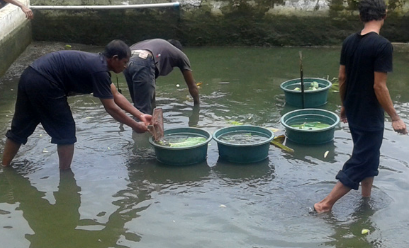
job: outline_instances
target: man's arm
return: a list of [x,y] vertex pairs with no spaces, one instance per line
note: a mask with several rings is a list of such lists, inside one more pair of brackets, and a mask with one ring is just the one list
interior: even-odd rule
[[346,74],[345,67],[344,65],[340,65],[338,78],[339,86],[339,90],[341,101],[341,111],[340,116],[341,120],[343,123],[347,123],[347,117],[346,119],[345,109],[343,105],[344,99],[345,101],[346,85]]
[[396,132],[405,134],[407,133],[406,124],[402,121],[394,108],[386,83],[387,81],[387,73],[381,72],[374,72],[374,88],[376,96],[379,102],[382,107],[392,119],[392,126],[393,128]]
[[123,110],[131,114],[135,117],[144,122],[146,124],[144,125],[149,125],[151,121],[151,115],[145,114],[141,112],[136,108],[120,93],[118,91],[114,85],[115,84],[111,84],[111,91],[113,94],[114,98],[114,102]]
[[[100,99],[106,111],[116,120],[130,127],[135,131],[139,133],[142,133],[148,131],[147,126],[142,122],[138,122],[134,120],[125,113],[121,108],[125,106],[125,110],[129,108],[123,103],[123,99],[121,100],[117,94],[119,94],[116,90],[115,86],[111,83],[111,91],[113,91],[114,97],[114,99]],[[133,114],[140,114],[140,118],[141,117],[145,116],[137,110],[132,110]],[[119,104],[116,103],[118,100]],[[125,97],[125,101],[127,101],[126,99]],[[132,105],[131,106],[135,109]]]
[[4,1],[12,4],[17,6],[21,8],[21,9],[25,14],[27,19],[33,19],[33,13],[31,9],[30,9],[26,6],[20,2],[16,0],[4,0]]
[[200,104],[199,93],[199,91],[195,81],[193,77],[193,75],[192,71],[188,70],[183,70],[182,73],[185,81],[188,87],[190,94],[193,98],[194,102],[194,104]]

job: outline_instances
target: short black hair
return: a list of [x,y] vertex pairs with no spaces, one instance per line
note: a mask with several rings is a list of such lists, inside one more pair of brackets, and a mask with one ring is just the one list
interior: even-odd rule
[[177,40],[173,39],[169,39],[168,42],[172,44],[172,45],[176,47],[180,50],[182,50],[183,47],[182,46],[181,42]]
[[360,0],[359,5],[359,11],[361,20],[365,23],[373,20],[378,21],[384,19],[386,15],[386,8],[387,10],[386,3],[382,0]]
[[131,51],[128,45],[124,42],[120,40],[113,40],[107,44],[103,53],[104,56],[108,58],[112,58],[113,56],[117,55],[119,59],[127,58],[131,56]]

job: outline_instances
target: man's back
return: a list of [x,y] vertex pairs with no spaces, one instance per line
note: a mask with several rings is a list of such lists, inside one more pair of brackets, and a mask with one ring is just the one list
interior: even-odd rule
[[107,64],[103,55],[79,51],[59,51],[47,54],[34,61],[30,66],[49,80],[57,85],[66,92],[66,94],[78,93],[85,94],[94,93],[94,96],[104,98],[112,98],[112,94],[110,90],[111,81]]
[[131,50],[147,50],[151,52],[154,58],[156,65],[158,71],[157,76],[166,76],[172,71],[174,67],[178,67],[181,70],[191,70],[190,62],[188,58],[181,50],[177,48],[167,41],[162,39],[152,39],[150,40],[145,40],[137,43],[130,46]]
[[346,75],[346,89],[344,103],[349,124],[356,128],[370,130],[376,130],[383,129],[384,125],[384,111],[378,101],[374,89],[374,72],[388,72],[392,71],[392,54],[393,48],[389,41],[374,32],[371,32],[363,35],[356,33],[350,36],[344,41],[341,54],[341,65],[345,65]]

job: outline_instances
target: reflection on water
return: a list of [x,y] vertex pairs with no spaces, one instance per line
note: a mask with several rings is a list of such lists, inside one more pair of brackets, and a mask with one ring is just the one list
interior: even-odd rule
[[[295,150],[293,155],[271,146],[267,159],[255,164],[233,164],[219,161],[216,141],[209,142],[207,160],[200,164],[179,167],[163,165],[157,161],[149,141],[150,133],[138,134],[113,120],[104,110],[99,100],[91,96],[76,96],[69,99],[77,128],[77,143],[71,172],[59,173],[56,149],[42,127],[38,127],[18,155],[12,169],[0,169],[0,238],[4,247],[168,247],[395,247],[407,247],[409,214],[407,210],[409,186],[407,182],[409,165],[407,155],[408,137],[396,134],[387,119],[381,159],[380,174],[375,180],[373,194],[370,200],[361,199],[359,190],[351,192],[335,205],[332,213],[316,216],[308,214],[308,207],[325,196],[335,184],[335,176],[352,152],[352,142],[347,125],[341,124],[336,128],[333,142],[317,146],[305,146],[286,141],[286,145]],[[200,81],[201,105],[194,107],[181,74],[177,71],[157,81],[157,105],[163,109],[165,128],[190,127],[204,128],[211,133],[236,122],[279,129],[276,135],[285,134],[280,122],[281,116],[295,108],[286,105],[280,83],[299,76],[299,49],[303,52],[304,73],[306,77],[336,77],[338,71],[339,49],[335,48],[187,48],[186,52],[191,60],[195,80]],[[1,153],[5,142],[4,134],[9,127],[13,112],[18,78],[23,69],[35,58],[49,51],[63,49],[65,44],[33,43],[0,81],[0,148]],[[401,91],[407,88],[406,68],[409,58],[404,54],[395,53],[394,58],[394,71],[389,78],[392,99],[402,118],[409,124],[409,95]],[[324,109],[335,112],[340,110],[338,93],[330,92]],[[102,48],[72,44],[73,49],[99,52]],[[126,97],[130,99],[123,76],[118,74],[118,84]],[[361,235],[362,228],[371,230],[368,235]]]

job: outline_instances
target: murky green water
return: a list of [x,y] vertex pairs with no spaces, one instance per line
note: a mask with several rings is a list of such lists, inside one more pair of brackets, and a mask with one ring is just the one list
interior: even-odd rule
[[[210,141],[207,162],[187,167],[164,166],[156,162],[154,152],[147,140],[148,135],[136,135],[126,126],[122,126],[106,114],[98,99],[90,96],[74,96],[70,101],[77,127],[77,140],[72,173],[59,173],[56,149],[40,125],[16,158],[13,169],[0,169],[0,239],[4,247],[58,248],[63,247],[163,247],[167,248],[283,247],[408,247],[409,199],[409,175],[407,150],[409,137],[396,134],[387,119],[381,158],[380,174],[375,180],[372,198],[368,202],[361,199],[359,192],[353,191],[336,204],[331,214],[312,216],[307,212],[309,207],[328,193],[336,182],[334,176],[351,154],[352,142],[346,125],[342,124],[336,129],[334,142],[320,146],[303,146],[287,143],[296,152],[291,156],[272,146],[267,160],[253,165],[235,165],[218,161],[217,143]],[[159,79],[157,103],[164,111],[165,128],[195,126],[212,132],[237,122],[267,127],[283,129],[279,121],[281,116],[294,108],[286,106],[283,92],[279,88],[280,82],[299,77],[299,50],[303,52],[304,77],[337,77],[339,48],[190,48],[185,51],[191,59],[196,80],[202,82],[200,91],[202,103],[200,108],[194,108],[181,74],[176,71],[167,77]],[[4,135],[9,126],[13,113],[18,77],[27,64],[43,53],[63,48],[65,44],[33,43],[0,81],[0,134]],[[390,93],[400,115],[409,125],[408,54],[394,53],[394,72],[389,78]],[[329,93],[327,104],[323,108],[335,112],[339,110],[339,98],[337,93]],[[118,75],[118,85],[129,99],[123,75]],[[73,45],[75,49],[99,52],[100,48]],[[361,235],[362,228],[370,229],[370,235]],[[0,152],[5,142],[4,136],[0,140]],[[115,73],[112,80],[116,83]]]

